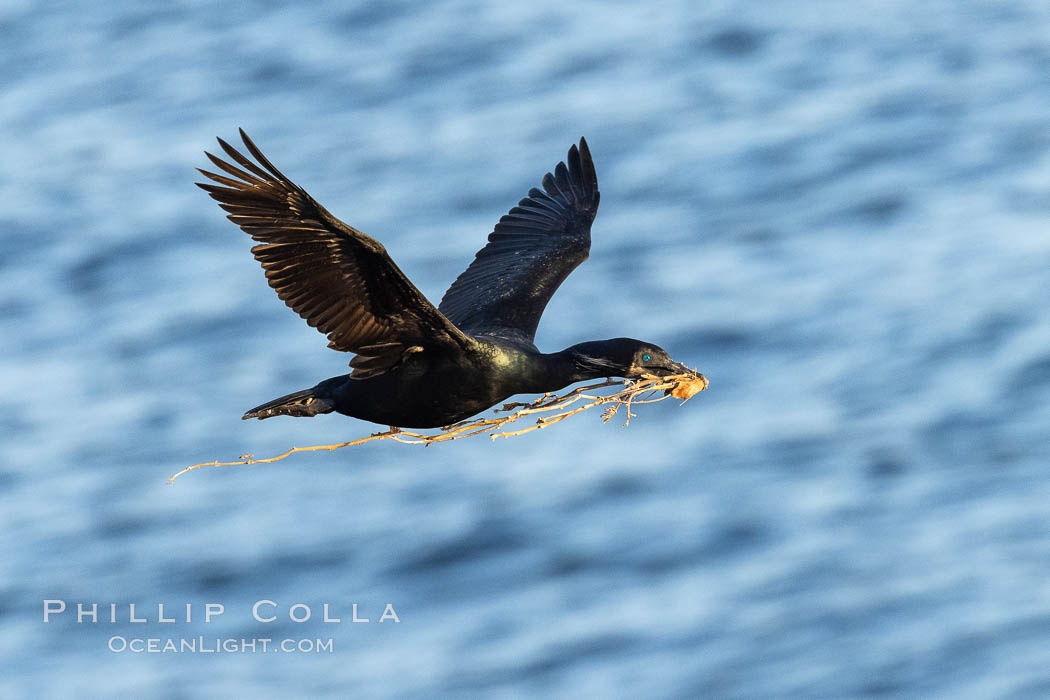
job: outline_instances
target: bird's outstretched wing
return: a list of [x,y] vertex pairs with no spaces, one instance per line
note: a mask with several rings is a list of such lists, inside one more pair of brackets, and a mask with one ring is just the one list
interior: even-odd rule
[[540,317],[553,294],[572,271],[588,257],[590,245],[590,228],[599,204],[599,194],[595,169],[586,141],[581,138],[579,145],[570,148],[566,162],[562,162],[542,179],[543,190],[535,188],[502,218],[488,238],[488,244],[478,252],[475,259],[446,292],[439,306],[440,311],[461,329],[472,334],[490,334],[532,343]]
[[475,343],[436,309],[400,270],[379,242],[335,218],[308,194],[276,169],[241,129],[241,138],[258,165],[219,138],[220,147],[239,167],[206,152],[212,163],[231,177],[200,170],[203,175],[218,184],[197,183],[228,212],[228,218],[259,242],[251,251],[262,265],[268,282],[286,304],[328,337],[330,348],[358,354],[350,362],[355,379],[380,374],[398,363],[405,353],[423,350],[465,350]]

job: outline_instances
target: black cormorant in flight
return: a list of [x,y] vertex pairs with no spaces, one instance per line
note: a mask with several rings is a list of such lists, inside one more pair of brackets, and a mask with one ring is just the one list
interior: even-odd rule
[[252,249],[270,284],[285,303],[329,339],[329,348],[356,354],[350,361],[351,372],[253,408],[242,417],[262,419],[277,415],[310,416],[334,411],[374,423],[409,428],[441,427],[459,422],[515,394],[552,392],[576,382],[598,378],[680,374],[689,371],[655,344],[627,338],[584,342],[554,353],[541,353],[532,341],[542,312],[562,281],[589,256],[591,225],[600,202],[595,169],[585,139],[570,148],[567,159],[542,178],[543,189],[534,188],[497,223],[487,243],[434,307],[402,272],[379,242],[342,222],[275,168],[241,129],[240,135],[254,162],[219,138],[219,144],[236,166],[209,153],[208,157],[225,175],[199,170],[217,185],[197,183],[228,212],[228,218],[259,242]]

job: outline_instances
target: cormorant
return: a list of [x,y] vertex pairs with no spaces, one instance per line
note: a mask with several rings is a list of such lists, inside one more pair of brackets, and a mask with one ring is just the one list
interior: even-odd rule
[[353,371],[254,407],[242,417],[262,419],[278,415],[311,416],[332,411],[383,425],[413,428],[442,427],[461,421],[515,394],[552,392],[579,381],[608,377],[630,377],[648,373],[663,376],[690,371],[655,344],[628,338],[584,342],[553,353],[541,353],[532,341],[542,312],[562,281],[589,256],[591,226],[599,204],[596,171],[585,139],[569,149],[567,159],[542,178],[542,189],[534,188],[497,223],[487,243],[434,307],[397,266],[379,242],[339,220],[272,165],[242,129],[240,136],[255,163],[220,138],[218,143],[235,165],[206,152],[213,165],[232,177],[198,169],[215,184],[198,183],[228,214],[228,218],[259,242],[251,250],[278,296],[310,325],[326,335],[333,350],[356,353],[349,363]]

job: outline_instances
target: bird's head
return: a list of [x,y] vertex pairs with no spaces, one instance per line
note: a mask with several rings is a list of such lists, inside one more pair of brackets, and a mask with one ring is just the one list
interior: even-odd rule
[[617,338],[606,340],[585,342],[567,348],[578,371],[592,377],[633,377],[649,374],[664,376],[692,372],[689,368],[682,364],[674,361],[665,350],[654,344],[630,338]]

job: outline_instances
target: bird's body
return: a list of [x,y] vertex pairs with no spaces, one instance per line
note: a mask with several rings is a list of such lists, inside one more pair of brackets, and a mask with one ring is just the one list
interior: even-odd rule
[[594,167],[585,140],[570,149],[568,161],[543,178],[543,190],[536,188],[499,221],[488,242],[435,308],[413,285],[377,241],[338,220],[276,169],[242,131],[242,139],[259,166],[220,139],[219,144],[238,167],[209,154],[212,163],[233,177],[200,171],[219,185],[200,184],[229,214],[229,218],[261,243],[252,250],[281,299],[330,339],[329,348],[355,353],[350,372],[251,409],[243,418],[266,418],[277,415],[310,416],[334,411],[374,423],[411,428],[442,427],[467,418],[515,394],[555,391],[575,382],[601,377],[675,373],[687,370],[655,345],[627,338],[581,343],[556,353],[540,353],[533,341],[539,318],[555,290],[589,254],[590,228],[600,200]]
[[332,410],[375,423],[411,428],[426,428],[450,425],[478,413],[516,393],[552,391],[566,385],[542,371],[558,360],[552,355],[529,355],[511,347],[479,340],[476,350],[466,353],[434,357],[422,352],[411,354],[396,370],[361,379],[354,379],[347,375],[330,379],[309,391],[313,395],[323,395],[326,399],[318,400],[314,407]]

